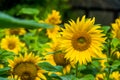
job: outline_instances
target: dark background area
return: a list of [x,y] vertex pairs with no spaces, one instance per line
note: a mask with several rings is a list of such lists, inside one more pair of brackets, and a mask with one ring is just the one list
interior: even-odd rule
[[77,17],[82,17],[80,16],[86,15],[86,17],[95,17],[96,19],[96,23],[99,24],[106,25],[110,25],[113,21],[114,23],[114,20],[120,16],[120,0],[51,0],[53,1],[49,0],[0,0],[0,11],[2,11],[6,13],[15,17],[17,17],[21,18],[21,15],[17,15],[17,14],[20,10],[21,8],[25,7],[29,8],[28,7],[36,8],[40,10],[40,15],[44,15],[41,17],[39,15],[40,19],[44,19],[48,12],[49,12],[53,9],[57,9],[56,10],[60,11],[60,12],[62,16],[63,23],[66,22],[71,19],[76,20]]

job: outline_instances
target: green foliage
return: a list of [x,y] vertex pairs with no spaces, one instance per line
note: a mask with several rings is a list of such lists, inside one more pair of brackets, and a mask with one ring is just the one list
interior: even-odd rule
[[77,78],[73,75],[67,75],[59,77],[62,79],[60,80],[77,80]]
[[62,72],[62,66],[54,66],[47,62],[43,62],[38,64],[41,68],[46,70],[49,71],[58,72]]
[[115,48],[120,44],[120,40],[116,38],[113,38],[111,42],[111,46],[114,48]]
[[1,12],[0,13],[0,28],[20,28],[20,27],[29,29],[42,28],[52,28],[52,26],[48,24],[44,23],[39,23],[33,20],[23,20],[14,18],[8,15]]
[[4,67],[6,68],[1,68],[0,71],[0,75],[4,75],[3,74],[5,75],[6,72],[7,74],[9,69],[10,71],[10,68],[8,67]]
[[39,10],[35,8],[23,8],[19,11],[18,15],[22,14],[33,15],[38,15],[39,14]]
[[86,75],[82,78],[81,78],[77,80],[94,80],[94,76],[90,74]]
[[119,70],[120,65],[120,61],[118,60],[116,60],[112,63],[111,67],[112,71],[116,70],[114,71],[119,71],[120,69]]
[[6,78],[0,77],[0,80],[9,80]]
[[104,33],[107,34],[110,29],[110,26],[103,26],[101,27],[103,31],[104,29]]

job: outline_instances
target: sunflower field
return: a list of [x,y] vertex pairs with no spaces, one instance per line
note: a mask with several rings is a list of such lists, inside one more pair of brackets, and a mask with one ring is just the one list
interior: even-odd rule
[[[40,13],[38,9],[32,8],[22,8],[17,14],[16,10],[21,7],[18,5],[10,10],[7,10],[3,12],[1,10],[0,15],[0,80],[120,80],[120,18],[115,19],[114,22],[107,26],[104,26],[100,24],[96,24],[95,21],[95,17],[91,17],[87,18],[85,14],[81,17],[76,18],[76,20],[70,19],[66,20],[68,21],[63,21],[65,20],[62,15],[65,11],[65,9],[69,9],[69,5],[61,4],[65,7],[62,13],[61,7],[57,7],[59,2],[56,1],[58,0],[53,0],[53,2],[57,4],[57,5],[54,4],[57,8],[53,9],[49,8],[49,6],[41,8],[41,12]],[[17,18],[13,16],[17,15],[22,18]],[[46,1],[46,4],[48,0],[42,2],[44,3]],[[53,5],[52,3],[48,2],[51,5]],[[60,2],[64,1],[66,0],[60,0],[62,1]],[[46,11],[43,10],[46,8]],[[38,14],[41,13],[41,15]],[[23,5],[26,6],[28,5]]]

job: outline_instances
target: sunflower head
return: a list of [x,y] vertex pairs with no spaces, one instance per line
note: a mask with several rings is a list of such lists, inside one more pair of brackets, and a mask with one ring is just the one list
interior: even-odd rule
[[61,53],[57,53],[53,55],[53,58],[56,64],[57,65],[66,66],[66,65],[70,64],[70,62],[64,58],[64,55],[66,54]]
[[51,39],[59,33],[57,32],[61,29],[60,28],[57,24],[60,24],[61,22],[60,17],[61,19],[61,17],[58,11],[54,10],[52,10],[52,14],[49,14],[47,19],[45,21],[46,23],[54,25],[54,27],[50,29],[47,29],[47,34],[50,39]]
[[105,73],[98,73],[95,78],[95,80],[104,80],[105,78]]
[[47,23],[55,25],[62,23],[61,22],[60,17],[61,19],[61,17],[58,11],[54,10],[52,10],[52,13],[48,15],[48,18],[44,21]]
[[24,35],[26,32],[24,28],[17,28],[15,29],[6,29],[5,32],[7,35]]
[[115,23],[112,23],[112,30],[113,38],[117,38],[120,39],[120,18],[117,18],[115,21]]
[[20,48],[24,46],[24,43],[20,42],[19,38],[18,37],[13,35],[14,36],[7,36],[1,40],[1,48],[2,48],[8,51],[15,52],[13,53],[18,54],[18,52],[22,49]]
[[5,67],[4,66],[3,64],[0,64],[0,69]]
[[102,54],[101,52],[103,44],[101,44],[105,42],[105,38],[102,36],[105,36],[105,34],[101,33],[103,31],[101,30],[100,29],[101,26],[97,25],[94,25],[95,19],[96,18],[90,19],[86,19],[84,15],[80,21],[79,18],[78,18],[76,22],[72,20],[68,22],[70,23],[68,25],[67,22],[64,26],[66,27],[64,29],[63,27],[61,34],[62,34],[61,41],[61,48],[65,50],[66,53],[65,58],[70,60],[71,61],[75,61],[76,63],[79,62],[81,64],[86,64],[87,62],[91,62],[91,57],[95,57],[100,55],[98,54]]
[[100,64],[101,68],[102,66],[101,70],[104,70],[106,67],[105,63],[107,62],[107,55],[105,54],[103,54],[99,57],[103,59],[98,61],[101,63]]
[[52,39],[59,34],[60,27],[56,25],[52,28],[48,29],[47,29],[46,33],[47,32],[46,34],[48,35],[48,38]]
[[120,59],[120,51],[119,50],[115,50],[117,51],[113,52],[112,56],[113,55],[114,58],[115,56],[115,59]]
[[111,75],[110,73],[110,79],[115,80],[119,80],[120,79],[120,75],[119,71],[115,71],[114,73],[113,71]]
[[46,61],[50,62],[53,66],[60,65],[58,66],[63,66],[63,73],[65,74],[70,72],[71,67],[74,67],[74,64],[71,60],[71,62],[68,60],[66,60],[64,51],[60,50],[60,46],[59,48],[60,44],[59,39],[58,38],[54,38],[52,43],[48,44],[50,45],[50,49],[47,49],[48,52],[56,52],[54,54],[50,54],[46,56]]
[[39,78],[41,78],[45,80],[46,80],[45,76],[41,73],[44,73],[42,71],[37,65],[40,61],[40,57],[38,56],[36,56],[32,53],[28,53],[30,54],[25,53],[22,57],[21,53],[20,55],[15,57],[14,60],[8,60],[9,64],[10,68],[11,66],[11,70],[12,76],[13,76],[17,75],[19,79],[20,78],[22,80],[35,80]]

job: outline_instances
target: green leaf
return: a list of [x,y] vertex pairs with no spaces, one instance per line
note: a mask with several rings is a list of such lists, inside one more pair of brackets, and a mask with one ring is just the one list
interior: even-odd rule
[[67,75],[63,76],[60,76],[61,80],[78,80],[75,76],[71,75]]
[[39,10],[34,8],[23,8],[19,11],[18,15],[21,14],[34,15],[38,15],[39,14]]
[[56,74],[53,73],[49,76],[56,79],[57,80],[61,80],[60,76]]
[[48,71],[61,72],[62,72],[63,67],[61,66],[54,66],[47,62],[43,62],[38,64],[42,69],[44,69]]
[[110,26],[104,26],[100,28],[102,28],[102,31],[103,29],[105,34],[110,30]]
[[78,70],[81,70],[79,71],[84,70],[86,69],[86,65],[79,65]]
[[94,80],[94,76],[90,74],[86,75],[82,78],[78,80]]
[[6,68],[0,68],[0,75],[5,73],[7,71],[11,69],[8,67],[4,67]]
[[27,28],[31,29],[40,28],[51,28],[54,26],[44,23],[39,23],[33,20],[28,20],[18,19],[10,16],[4,13],[0,12],[0,28]]
[[120,61],[119,60],[115,60],[112,64],[111,66],[113,70],[118,68],[120,65]]
[[116,38],[113,38],[111,43],[115,49],[118,45],[119,43],[120,45],[120,40]]
[[100,63],[97,61],[92,61],[92,66],[93,68],[100,67]]
[[6,78],[0,77],[0,80],[9,80]]

